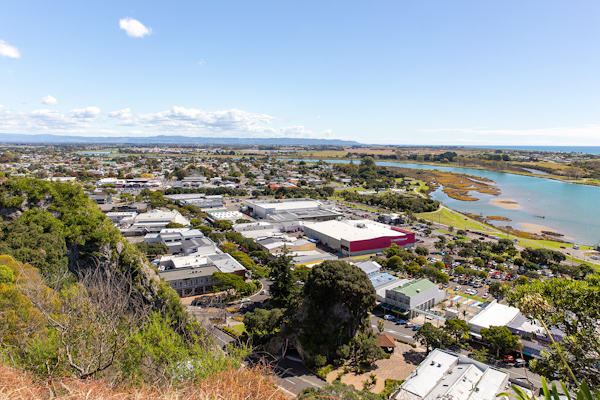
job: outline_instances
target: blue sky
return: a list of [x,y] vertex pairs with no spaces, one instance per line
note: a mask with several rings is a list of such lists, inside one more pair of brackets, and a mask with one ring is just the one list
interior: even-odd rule
[[160,134],[221,137],[292,137],[339,138],[381,144],[514,145],[600,145],[600,3],[596,1],[444,1],[233,1],[139,2],[117,1],[52,2],[23,0],[0,2],[0,132],[29,134],[44,133],[92,136],[152,136]]

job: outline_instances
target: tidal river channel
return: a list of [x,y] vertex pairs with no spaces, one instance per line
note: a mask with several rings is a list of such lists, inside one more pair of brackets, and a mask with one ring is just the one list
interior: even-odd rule
[[[495,225],[509,225],[516,229],[523,230],[519,223],[535,224],[551,228],[577,244],[597,245],[600,239],[600,187],[575,184],[544,178],[525,176],[507,173],[476,169],[378,161],[376,165],[385,166],[447,171],[489,178],[502,190],[500,196],[477,193],[472,194],[480,200],[467,202],[449,198],[440,188],[430,194],[432,198],[455,210],[468,213],[508,217],[510,222],[493,221]],[[491,204],[491,201],[498,198],[514,200],[522,209],[510,210]],[[329,163],[349,163],[349,160],[322,160]],[[307,162],[315,162],[319,160],[305,160]]]

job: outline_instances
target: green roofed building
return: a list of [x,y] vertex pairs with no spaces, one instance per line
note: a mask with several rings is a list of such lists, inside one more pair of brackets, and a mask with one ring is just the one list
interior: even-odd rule
[[436,304],[444,300],[446,296],[446,291],[439,289],[438,285],[424,278],[422,279],[414,279],[394,288],[386,290],[385,297],[385,304],[408,311],[409,313],[408,317],[411,318],[415,315],[414,309],[421,310],[426,310],[431,308]]

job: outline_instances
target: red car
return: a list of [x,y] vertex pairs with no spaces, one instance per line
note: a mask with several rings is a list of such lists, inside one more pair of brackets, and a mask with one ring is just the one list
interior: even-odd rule
[[511,355],[506,355],[503,357],[503,361],[507,363],[514,363],[515,360],[513,356]]

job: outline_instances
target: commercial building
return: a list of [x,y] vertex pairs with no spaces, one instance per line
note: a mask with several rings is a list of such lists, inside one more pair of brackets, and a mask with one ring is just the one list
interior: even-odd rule
[[208,219],[212,222],[219,220],[225,220],[229,221],[234,222],[240,219],[248,219],[247,216],[237,211],[219,210],[211,210],[206,212]]
[[151,211],[137,215],[134,221],[133,228],[137,228],[146,229],[151,232],[159,232],[166,227],[169,223],[177,223],[186,226],[190,224],[189,220],[187,219],[176,210],[169,211],[155,210],[151,210]]
[[325,202],[303,198],[301,199],[254,200],[247,200],[245,206],[249,214],[258,218],[268,220],[274,223],[280,222],[281,223],[291,221],[326,221],[334,219],[341,216],[339,212],[335,211],[335,203],[329,201]]
[[119,223],[124,219],[133,219],[137,216],[137,212],[109,212],[105,215],[114,223]]
[[444,300],[446,296],[446,291],[438,288],[439,286],[425,278],[409,280],[405,282],[400,282],[400,285],[394,288],[385,289],[385,300],[382,307],[401,314],[410,318],[414,317],[420,311],[425,311],[431,308],[438,303]]
[[389,399],[394,400],[448,399],[459,400],[494,400],[498,394],[508,391],[510,387],[508,374],[461,355],[438,349],[434,349]]
[[214,287],[219,283],[211,278],[214,272],[230,273],[245,278],[249,277],[248,271],[236,260],[227,253],[214,254],[202,255],[198,254],[183,256],[164,256],[160,259],[159,268],[161,270],[160,275],[178,294],[181,297],[193,296],[212,292]]
[[[147,234],[144,238],[144,244],[152,244],[159,243],[167,245],[169,248],[169,253],[179,253],[184,252],[184,244],[188,244],[187,248],[189,252],[194,246],[189,246],[190,242],[195,241],[197,245],[205,238],[203,233],[197,229],[181,228],[175,229],[164,229],[157,233],[153,233]],[[216,246],[211,240],[212,248],[216,249]]]
[[[188,220],[176,210],[170,211],[153,210],[148,212],[137,215],[134,220],[129,220],[130,224],[124,227],[120,228],[121,232],[125,235],[137,235],[155,232],[157,233],[163,230],[170,223],[178,223],[187,226],[191,223]],[[124,218],[121,222],[125,222]]]
[[188,205],[192,205],[204,209],[218,208],[223,207],[224,203],[223,195],[206,195],[202,193],[198,193],[196,194],[183,194],[167,195],[163,197],[165,197],[178,202],[182,206]]
[[[473,340],[481,340],[481,330],[493,326],[503,326],[521,338],[523,345],[523,354],[540,359],[540,354],[551,341],[541,323],[529,319],[517,308],[501,304],[495,300],[471,319],[468,323],[471,329],[470,335]],[[554,329],[550,332],[555,340],[559,340],[565,335],[562,331]]]
[[374,261],[365,261],[358,263],[352,263],[364,271],[369,278],[376,292],[376,297],[378,302],[385,302],[386,290],[395,288],[400,286],[403,284],[408,282],[408,279],[402,279],[385,272],[381,272],[381,265]]
[[269,238],[265,239],[256,241],[256,244],[262,249],[260,250],[266,251],[272,254],[282,253],[287,251],[290,252],[298,252],[305,251],[316,250],[316,246],[315,243],[302,239],[290,241],[291,240],[285,240],[274,238]]
[[307,224],[304,228],[305,235],[316,239],[320,242],[328,246],[335,251],[348,256],[376,253],[384,250],[394,243],[401,247],[413,247],[415,242],[415,233],[369,220],[347,220],[339,221],[335,220],[311,224]]

